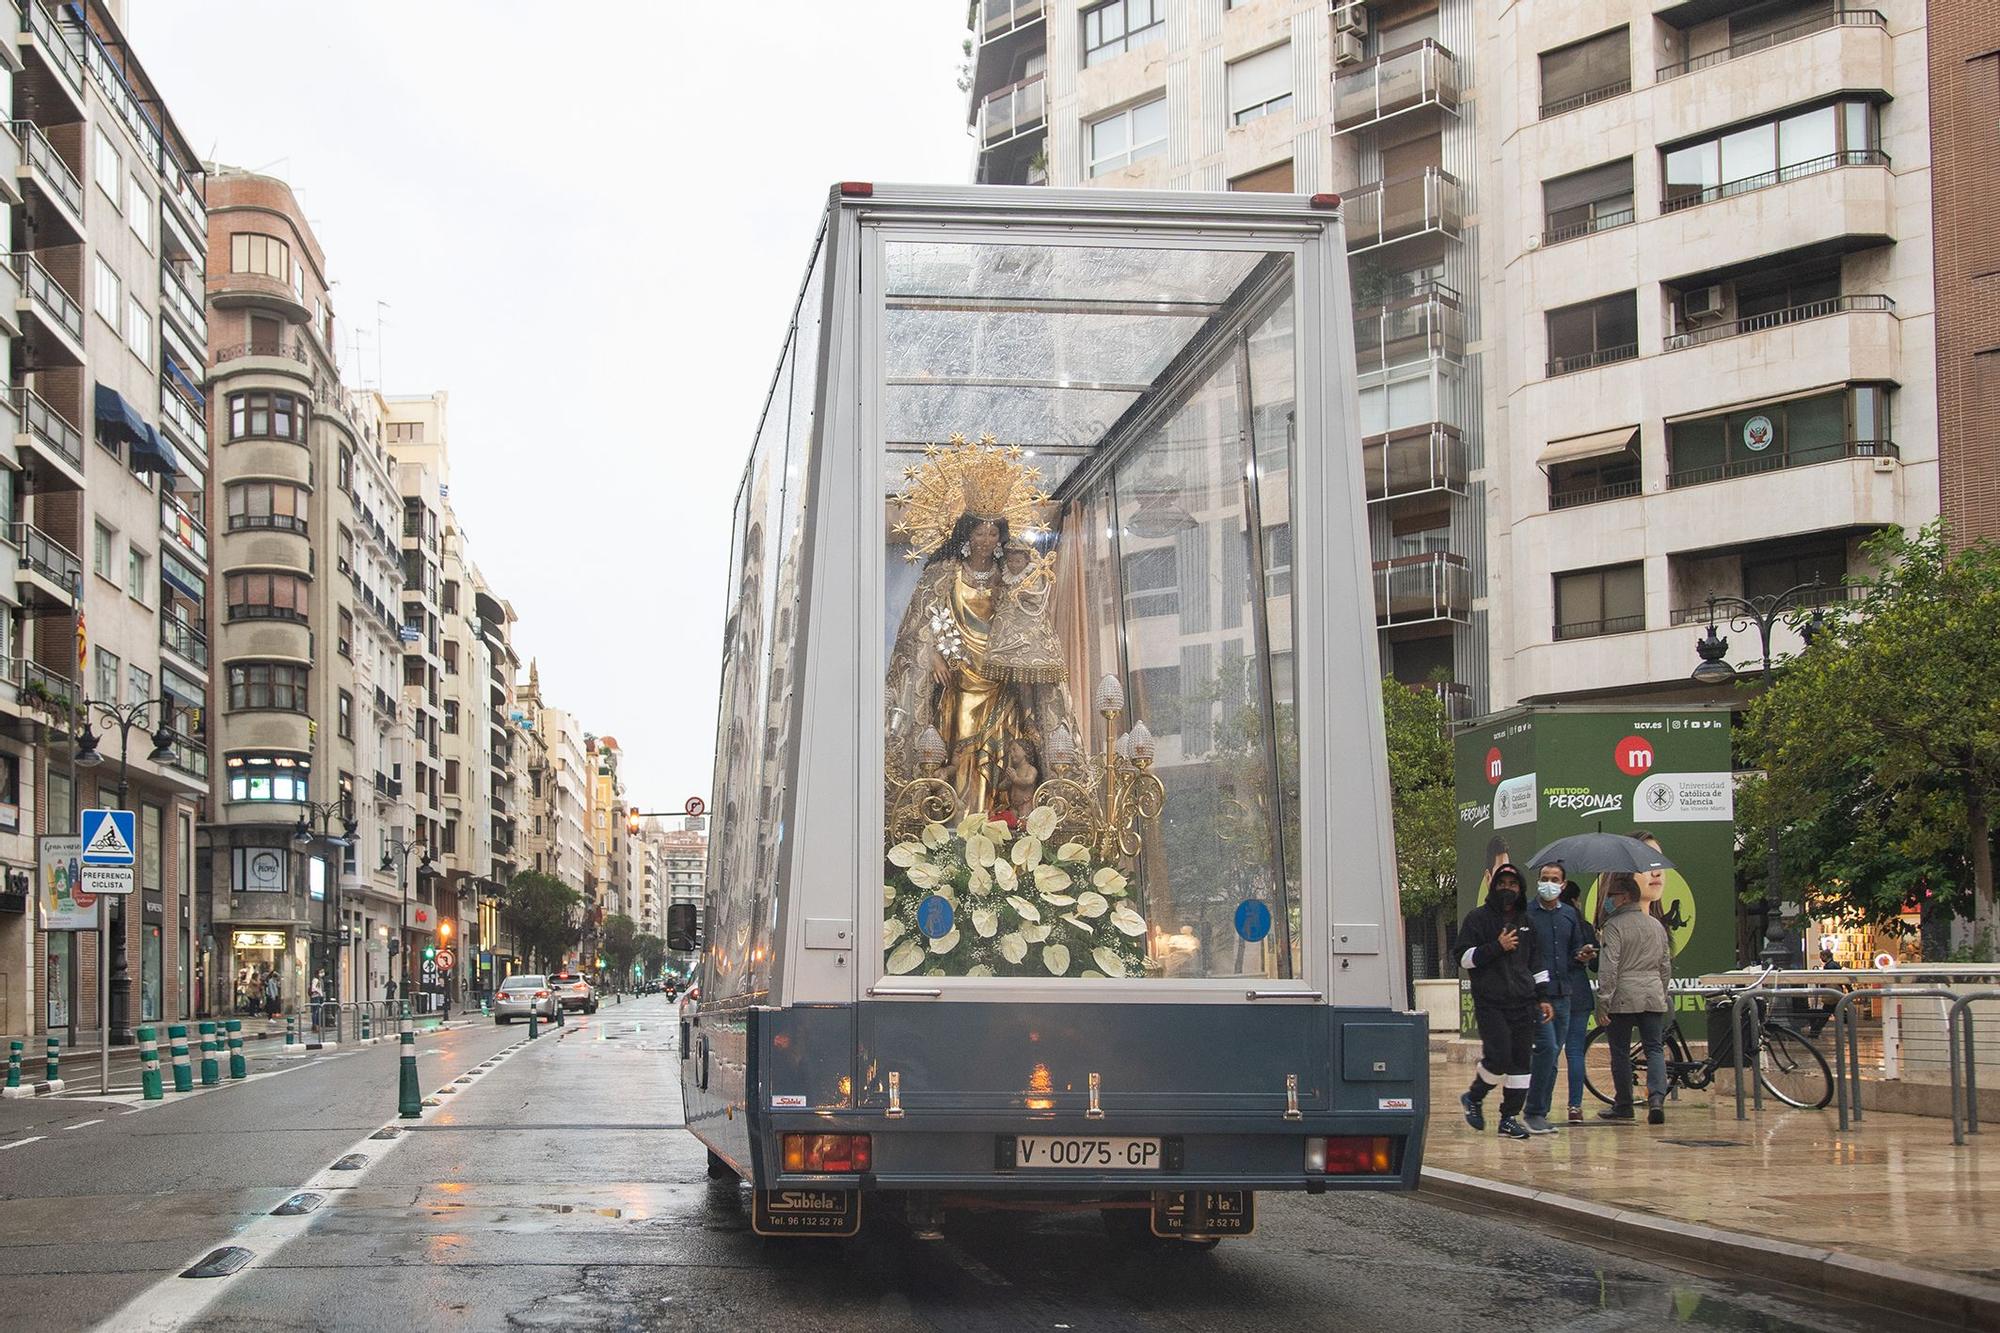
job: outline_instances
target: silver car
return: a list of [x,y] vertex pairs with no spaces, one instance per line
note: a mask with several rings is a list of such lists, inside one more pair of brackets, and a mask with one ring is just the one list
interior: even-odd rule
[[539,974],[515,974],[504,979],[494,995],[493,1014],[496,1025],[511,1023],[514,1019],[527,1017],[532,1013],[552,1022],[554,1017],[556,1000],[546,976]]

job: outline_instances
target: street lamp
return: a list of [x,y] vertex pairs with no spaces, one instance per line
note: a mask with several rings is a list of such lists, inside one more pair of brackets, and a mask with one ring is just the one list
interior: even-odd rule
[[[1795,626],[1807,649],[1826,625],[1822,603],[1825,590],[1816,576],[1811,582],[1796,585],[1778,594],[1749,597],[1710,594],[1706,600],[1707,628],[1695,643],[1699,663],[1690,676],[1699,684],[1718,687],[1736,680],[1740,673],[1728,661],[1729,639],[1718,633],[1718,609],[1723,613],[1723,622],[1740,635],[1753,628],[1759,633],[1761,687],[1768,692],[1775,674],[1772,652],[1773,633],[1786,618],[1810,605],[1811,615]],[[1767,831],[1767,869],[1766,914],[1780,903],[1780,850],[1776,827]],[[1740,954],[1746,909],[1739,895],[1736,911]]]
[[379,867],[383,872],[396,871],[402,898],[402,913],[395,939],[400,973],[396,999],[408,1000],[408,909],[409,859],[413,853],[422,852],[416,872],[420,875],[434,873],[430,849],[426,844],[399,840],[388,845]]
[[[291,839],[293,847],[302,853],[309,853],[317,841],[336,849],[346,849],[354,844],[358,836],[358,825],[354,815],[351,795],[344,792],[340,798],[325,803],[298,802],[301,811]],[[340,917],[345,932],[345,916],[340,902],[339,875],[336,867],[331,888],[323,886],[319,968],[328,973],[329,991],[323,999],[338,1002],[339,965],[334,943],[334,930],[327,917],[330,910]],[[332,832],[335,819],[340,821],[340,833]]]
[[[93,716],[108,729],[115,728],[118,735],[119,771],[116,808],[125,809],[129,788],[129,748],[132,731],[144,729],[149,715],[157,708],[157,724],[150,737],[154,746],[147,759],[158,765],[175,761],[176,736],[172,728],[175,704],[166,696],[127,704],[113,704],[85,699],[78,708],[80,723],[72,762],[79,768],[95,768],[103,762],[99,739],[91,724]],[[124,895],[113,895],[109,907],[110,960],[104,985],[108,990],[106,1047],[114,1040],[123,1045],[129,1024],[130,996],[129,956],[126,943]]]

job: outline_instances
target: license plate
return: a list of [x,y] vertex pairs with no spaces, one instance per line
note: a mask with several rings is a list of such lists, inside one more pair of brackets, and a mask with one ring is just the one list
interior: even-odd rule
[[1161,1139],[1151,1137],[1019,1136],[1016,1140],[1016,1164],[1023,1169],[1159,1169],[1161,1165]]
[[[1248,1235],[1255,1229],[1254,1191],[1203,1191],[1207,1219],[1201,1235]],[[1163,1237],[1183,1236],[1189,1232],[1187,1210],[1188,1192],[1155,1192],[1151,1220],[1153,1234]]]
[[800,1188],[781,1188],[753,1191],[752,1231],[759,1236],[809,1235],[849,1237],[858,1234],[861,1220],[861,1198],[858,1192]]

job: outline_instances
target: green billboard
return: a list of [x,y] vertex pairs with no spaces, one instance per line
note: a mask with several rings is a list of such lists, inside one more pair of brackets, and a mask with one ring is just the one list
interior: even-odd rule
[[[1570,834],[1650,832],[1674,867],[1653,910],[1668,927],[1675,948],[1674,977],[1689,978],[1735,966],[1734,823],[1730,715],[1727,709],[1578,707],[1522,707],[1471,722],[1455,735],[1459,909],[1461,917],[1483,894],[1493,866],[1510,860],[1522,866],[1544,845]],[[1595,924],[1603,917],[1598,876],[1571,870],[1582,890],[1585,916]]]

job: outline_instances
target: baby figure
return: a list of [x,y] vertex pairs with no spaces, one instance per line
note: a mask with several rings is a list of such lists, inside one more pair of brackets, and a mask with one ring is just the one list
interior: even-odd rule
[[1054,622],[1052,564],[1049,557],[1037,558],[1033,546],[1017,540],[1006,543],[1001,588],[996,596],[983,672],[991,679],[1022,685],[1051,685],[1066,681],[1067,673]]

